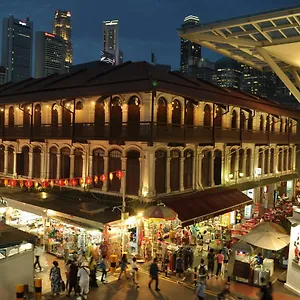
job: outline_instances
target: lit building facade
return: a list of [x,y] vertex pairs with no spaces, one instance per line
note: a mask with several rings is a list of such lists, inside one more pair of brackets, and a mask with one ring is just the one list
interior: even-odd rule
[[[180,64],[181,72],[191,75],[190,72],[194,72],[193,71],[194,68],[198,68],[198,64],[201,58],[201,46],[188,40],[184,38],[181,38],[181,43]],[[190,15],[185,18],[181,28],[185,28],[199,23],[199,18],[195,16]]]
[[48,76],[56,73],[61,74],[66,72],[65,63],[66,53],[67,51],[65,41],[60,37],[50,33],[46,32],[36,32],[35,47],[35,78],[39,78]]
[[[121,68],[114,68],[107,72],[91,70],[36,80],[32,79],[18,85],[18,94],[13,86],[0,92],[0,99],[2,107],[0,111],[0,174],[7,177],[56,179],[63,178],[93,178],[102,174],[108,175],[116,170],[125,170],[125,178],[121,181],[116,178],[112,180],[95,182],[93,190],[120,196],[124,187],[127,195],[141,200],[152,199],[166,195],[188,194],[192,191],[198,191],[221,186],[234,186],[242,190],[254,189],[254,200],[258,203],[265,201],[261,194],[266,194],[270,205],[274,204],[274,191],[277,184],[295,177],[296,145],[300,140],[297,131],[297,121],[300,117],[300,113],[264,99],[258,99],[233,90],[220,88],[200,80],[175,72],[167,73],[147,63],[127,63]],[[160,81],[159,77],[167,80]]]
[[32,77],[32,54],[33,32],[33,24],[27,16],[26,20],[15,19],[12,15],[8,18],[3,18],[2,39],[2,64],[7,70],[7,81],[18,82],[26,79]]
[[[119,35],[119,21],[117,20],[111,20],[107,21],[103,21],[103,37],[102,52],[101,57],[103,57],[103,53],[108,53],[114,57],[115,59],[115,64],[119,64],[120,57],[119,46],[118,33]],[[123,60],[123,53],[121,53],[122,57]]]
[[65,67],[67,72],[69,72],[70,67],[72,66],[73,60],[73,56],[72,35],[71,15],[71,11],[57,10],[55,12],[53,24],[53,34],[57,36],[62,38],[65,42],[66,48]]

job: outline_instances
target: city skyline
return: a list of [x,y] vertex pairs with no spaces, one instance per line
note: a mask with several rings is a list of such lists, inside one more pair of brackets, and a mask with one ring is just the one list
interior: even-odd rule
[[[144,60],[149,61],[151,57],[151,47],[160,63],[171,64],[173,68],[178,69],[180,60],[180,40],[177,31],[185,17],[191,14],[199,16],[201,23],[242,15],[278,8],[297,5],[298,0],[278,1],[267,0],[263,2],[256,0],[242,5],[238,0],[229,0],[223,8],[223,1],[217,0],[211,3],[199,3],[195,0],[191,0],[188,5],[176,0],[170,8],[169,3],[157,2],[154,6],[152,2],[134,3],[127,5],[121,2],[108,3],[105,10],[97,2],[90,0],[83,4],[78,1],[64,1],[63,5],[58,1],[41,4],[38,0],[18,1],[11,2],[4,0],[0,5],[1,10],[0,15],[1,19],[11,14],[18,18],[29,15],[35,25],[33,30],[51,32],[53,19],[53,12],[58,9],[65,9],[71,11],[72,17],[74,56],[74,64],[81,63],[98,59],[102,49],[102,21],[108,19],[117,19],[121,22],[119,43],[125,54],[125,60],[139,61]],[[217,60],[220,56],[205,49],[202,56],[210,60]],[[215,7],[222,7],[222,9],[216,11]],[[165,18],[168,11],[168,19]]]

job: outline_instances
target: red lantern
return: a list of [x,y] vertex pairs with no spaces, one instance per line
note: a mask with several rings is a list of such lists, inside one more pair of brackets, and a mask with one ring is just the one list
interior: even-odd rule
[[87,177],[85,181],[87,185],[91,185],[92,183],[92,178],[88,177]]
[[17,182],[17,181],[13,179],[11,180],[10,181],[10,186],[14,188],[16,186]]
[[50,183],[46,180],[43,180],[41,184],[43,188],[47,188],[49,184]]
[[24,185],[24,181],[22,180],[20,180],[19,184],[22,189]]
[[64,183],[67,187],[69,184],[69,182],[67,178],[64,182]]
[[64,184],[64,180],[62,179],[61,179],[59,181],[58,179],[58,184],[61,188]]
[[27,180],[25,183],[25,186],[29,189],[33,186],[33,182],[31,180]]
[[78,181],[77,180],[73,178],[73,179],[70,180],[70,183],[73,187],[77,185],[78,183]]
[[94,176],[94,180],[95,184],[97,184],[99,179],[98,176]]
[[104,174],[103,173],[100,177],[100,181],[102,181],[103,182],[107,180],[107,176]]
[[116,176],[120,179],[123,178],[124,174],[123,171],[119,170],[116,172]]
[[51,180],[50,183],[51,188],[55,187],[54,186],[54,180]]
[[8,179],[5,179],[4,182],[5,187],[7,187],[9,182]]

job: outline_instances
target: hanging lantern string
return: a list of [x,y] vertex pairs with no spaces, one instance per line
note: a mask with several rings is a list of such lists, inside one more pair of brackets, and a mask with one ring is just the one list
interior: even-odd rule
[[113,180],[114,174],[120,181],[124,177],[125,171],[123,170],[118,170],[109,172],[109,176],[103,174],[98,176],[94,174],[93,178],[88,176],[86,178],[80,177],[67,178],[53,179],[35,178],[29,179],[15,179],[4,177],[0,177],[0,183],[2,183],[2,179],[5,186],[9,186],[13,188],[19,183],[20,187],[26,186],[29,190],[33,186],[37,188],[41,185],[43,188],[47,188],[50,184],[51,188],[55,185],[61,186],[60,187],[72,185],[73,187],[79,185],[77,184],[84,185],[82,184],[90,185],[94,182],[96,185],[100,179],[101,182],[107,181],[108,179]]

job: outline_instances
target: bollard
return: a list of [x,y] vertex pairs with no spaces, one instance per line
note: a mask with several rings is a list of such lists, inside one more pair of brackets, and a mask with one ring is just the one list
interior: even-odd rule
[[194,270],[194,285],[197,286],[197,267],[195,267]]
[[34,279],[35,295],[35,300],[41,300],[42,298],[42,279],[38,278],[36,278]]
[[110,271],[112,274],[116,272],[116,271],[117,255],[111,255],[110,258]]
[[24,285],[22,284],[17,284],[16,287],[16,299],[19,300],[25,300],[24,293]]

